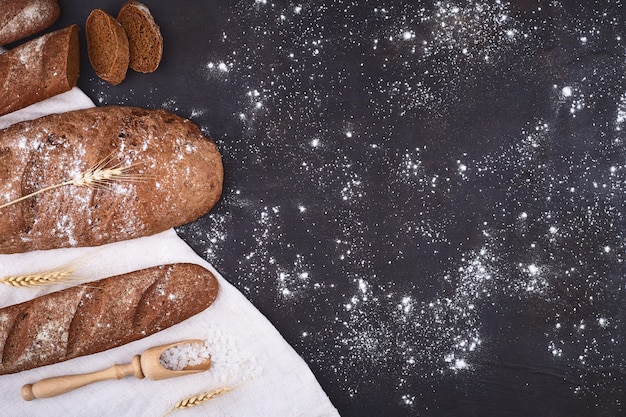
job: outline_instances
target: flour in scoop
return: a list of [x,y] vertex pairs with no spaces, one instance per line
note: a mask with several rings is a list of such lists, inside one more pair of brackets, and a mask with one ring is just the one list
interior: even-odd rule
[[185,343],[169,348],[162,353],[159,358],[159,362],[162,367],[169,370],[178,371],[183,370],[188,367],[198,365],[206,361],[211,358],[210,352],[204,343],[198,342],[193,343]]

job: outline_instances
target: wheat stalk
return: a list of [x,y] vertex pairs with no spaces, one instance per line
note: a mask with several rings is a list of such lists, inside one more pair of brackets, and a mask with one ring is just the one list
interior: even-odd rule
[[95,259],[101,257],[102,248],[96,250],[85,253],[63,264],[55,266],[49,269],[36,272],[2,276],[0,276],[0,284],[15,287],[32,287],[37,286],[71,284],[81,283],[81,286],[88,288],[99,288],[82,283],[90,281],[101,276],[106,272],[108,267],[116,267],[109,261],[106,268],[102,265],[98,266]]
[[55,270],[51,271],[47,271],[38,273],[18,275],[6,276],[0,278],[0,282],[9,286],[16,287],[27,287],[49,285],[56,284],[64,281],[71,276],[74,271],[70,270]]
[[4,204],[0,205],[0,209],[4,208],[33,197],[44,192],[58,188],[71,185],[79,187],[98,188],[106,188],[116,181],[136,181],[142,177],[137,174],[127,172],[136,165],[132,164],[124,167],[121,162],[115,165],[107,167],[111,161],[111,154],[94,165],[72,179],[63,182],[48,186]]
[[204,403],[219,396],[227,393],[235,389],[237,387],[222,387],[214,390],[205,392],[192,396],[180,401],[170,410],[163,415],[164,417],[177,410],[187,409]]

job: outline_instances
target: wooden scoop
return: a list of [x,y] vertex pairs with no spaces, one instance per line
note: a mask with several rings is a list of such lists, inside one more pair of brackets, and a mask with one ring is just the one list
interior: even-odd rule
[[208,370],[212,364],[210,356],[200,364],[186,367],[181,370],[173,370],[163,367],[160,362],[161,354],[172,347],[187,344],[205,343],[201,340],[193,339],[155,347],[148,349],[141,354],[133,357],[131,363],[115,365],[103,370],[90,373],[47,378],[32,384],[26,384],[21,389],[21,394],[24,400],[28,401],[38,398],[46,398],[62,394],[92,383],[106,380],[119,379],[132,375],[139,379],[147,378],[153,380],[158,380],[198,373]]

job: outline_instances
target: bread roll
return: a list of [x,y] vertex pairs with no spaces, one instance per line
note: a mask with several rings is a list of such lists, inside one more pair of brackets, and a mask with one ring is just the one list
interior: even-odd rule
[[5,53],[0,55],[0,115],[6,114],[64,92],[68,91],[76,85],[80,70],[78,26],[74,25],[42,36],[25,43]]
[[101,161],[104,168],[122,168],[123,174],[107,180],[77,185],[72,183],[48,190],[0,209],[0,253],[13,253],[65,247],[93,246],[155,234],[192,221],[207,213],[220,198],[223,180],[223,168],[220,154],[215,144],[206,138],[194,123],[165,111],[113,106],[94,108],[52,115],[16,124],[0,131],[0,206],[31,193],[78,178]]
[[103,351],[129,343],[170,327],[208,308],[217,296],[218,288],[217,279],[207,270],[195,264],[171,264],[146,269],[93,282],[83,286],[75,286],[22,303],[0,309],[0,374],[14,373]]
[[96,9],[91,12],[86,21],[85,27],[89,59],[94,70],[99,77],[113,85],[119,84],[125,79],[129,63],[129,42],[124,28],[112,17],[101,9]]
[[60,10],[57,0],[0,0],[0,46],[19,40],[48,28],[57,20],[60,14]]
[[141,2],[134,0],[128,0],[122,7],[117,17],[117,21],[123,26],[128,37],[130,57],[129,65],[133,70],[144,73],[149,73],[155,71],[158,67],[162,58],[163,40],[160,30],[148,8]]

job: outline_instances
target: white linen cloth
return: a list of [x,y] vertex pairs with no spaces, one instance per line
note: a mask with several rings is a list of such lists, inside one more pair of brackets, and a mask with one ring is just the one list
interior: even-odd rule
[[[69,264],[80,274],[94,280],[156,265],[177,262],[192,262],[203,266],[213,272],[220,284],[218,296],[213,305],[203,312],[175,326],[138,341],[104,352],[15,374],[0,376],[0,414],[15,416],[162,416],[179,401],[188,397],[226,387],[237,388],[198,406],[173,412],[171,416],[338,416],[337,412],[304,361],[289,345],[265,317],[238,291],[170,229],[158,235],[96,247],[63,249],[0,256],[0,276],[42,272]],[[187,339],[204,339],[211,350],[213,366],[206,372],[167,380],[155,381],[133,377],[96,383],[56,397],[25,402],[20,395],[21,385],[49,377],[97,371],[115,364],[128,363],[134,354],[140,354],[147,348]],[[94,103],[76,87],[70,91],[0,118],[0,129],[21,120],[32,119],[46,114],[91,107]],[[58,289],[45,287],[15,288],[0,284],[0,307],[15,304]]]

